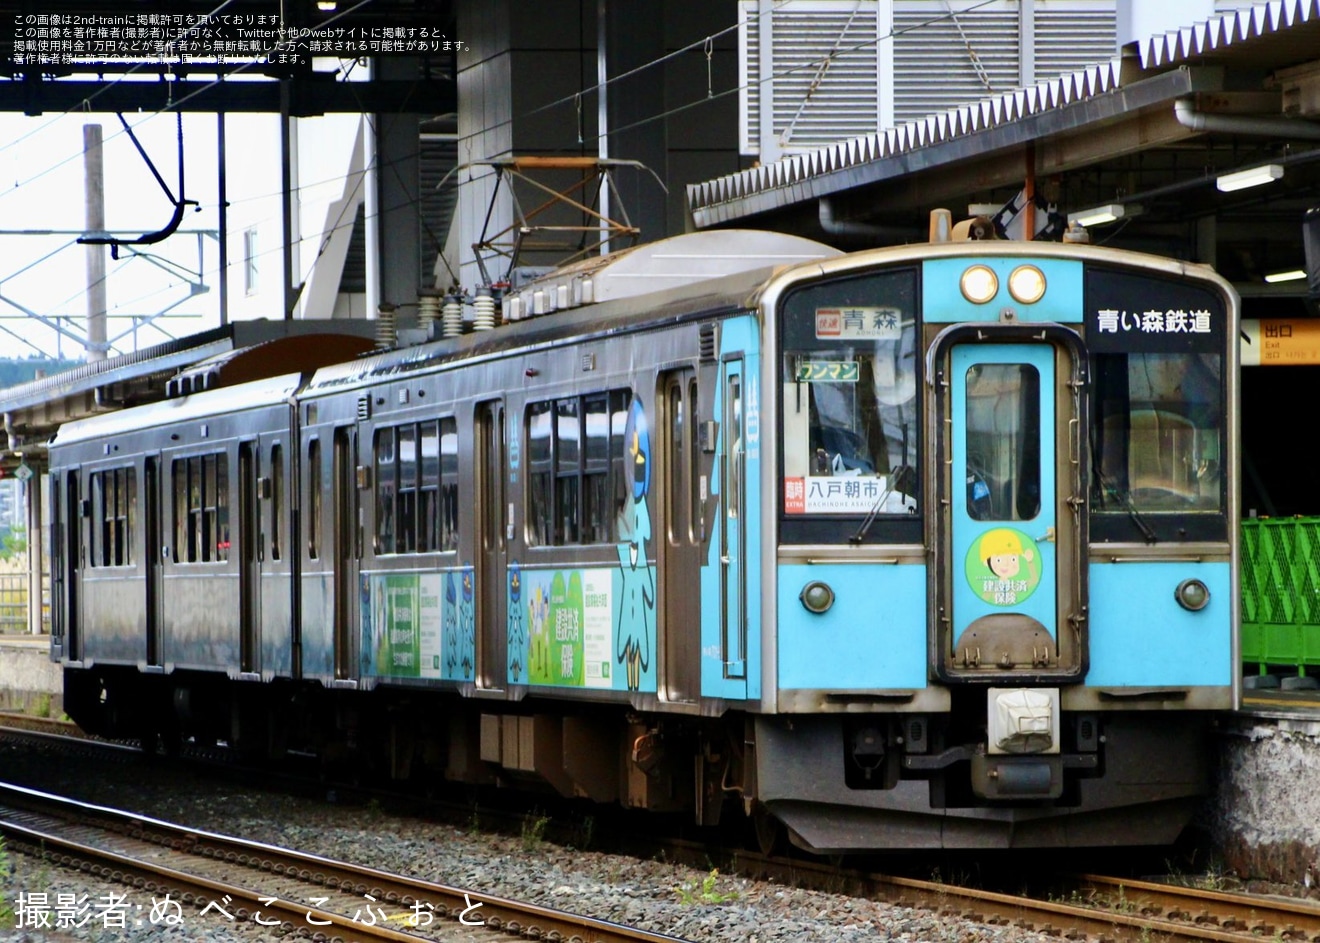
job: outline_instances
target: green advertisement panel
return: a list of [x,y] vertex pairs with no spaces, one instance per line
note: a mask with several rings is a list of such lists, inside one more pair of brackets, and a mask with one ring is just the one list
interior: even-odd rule
[[523,623],[527,628],[529,650],[527,659],[528,681],[532,684],[595,688],[613,688],[610,654],[613,622],[613,568],[542,571],[522,571],[521,598]]
[[363,621],[365,628],[361,657],[363,674],[368,676],[402,678],[441,678],[443,606],[440,573],[400,573],[363,575]]

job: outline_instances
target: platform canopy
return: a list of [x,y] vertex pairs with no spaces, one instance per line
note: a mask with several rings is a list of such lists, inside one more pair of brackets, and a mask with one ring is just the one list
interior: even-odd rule
[[[924,240],[931,208],[948,207],[960,218],[970,209],[1004,208],[1030,186],[1041,203],[1055,206],[1061,218],[1087,210],[1109,210],[1112,221],[1092,226],[1093,241],[1213,263],[1249,297],[1298,299],[1305,284],[1267,284],[1264,276],[1303,264],[1301,216],[1320,202],[1320,0],[1275,0],[1127,45],[1116,58],[1030,87],[997,95],[896,127],[690,186],[686,195],[695,228],[754,227],[792,231],[848,247]],[[1227,190],[1221,179],[1226,175],[1263,168],[1262,185]]]

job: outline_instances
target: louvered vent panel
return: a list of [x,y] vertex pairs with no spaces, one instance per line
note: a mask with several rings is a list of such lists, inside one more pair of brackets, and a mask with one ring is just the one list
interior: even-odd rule
[[713,362],[717,361],[718,348],[717,327],[714,323],[700,325],[699,331],[699,354],[701,362]]
[[1116,53],[1116,16],[1112,3],[1108,9],[1070,9],[1066,7],[1057,11],[1036,10],[1035,19],[1035,76],[1037,81],[1044,81],[1111,59]]
[[900,124],[1010,90],[1019,85],[1019,18],[1016,10],[994,8],[960,12],[950,19],[947,5],[931,3],[916,9],[894,10],[895,122]]
[[[774,133],[785,153],[800,152],[879,130],[877,3],[873,0],[840,3],[827,0],[791,0],[776,8],[773,15],[774,63]],[[762,91],[757,4],[752,0],[740,3],[740,50],[742,62],[742,152],[758,154]]]

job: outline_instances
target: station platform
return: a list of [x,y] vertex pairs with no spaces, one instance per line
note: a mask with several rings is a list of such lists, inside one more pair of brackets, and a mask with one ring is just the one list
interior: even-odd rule
[[0,635],[0,710],[21,711],[58,718],[63,712],[63,680],[60,666],[50,661],[50,637],[46,635]]

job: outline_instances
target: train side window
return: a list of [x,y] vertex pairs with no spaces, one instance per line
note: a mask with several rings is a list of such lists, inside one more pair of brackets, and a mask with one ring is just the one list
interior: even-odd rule
[[[207,488],[206,495],[207,500],[206,513],[209,530],[210,542],[215,548],[214,560],[220,562],[227,561],[230,546],[228,512],[228,495],[227,454],[206,456],[204,474]],[[205,548],[209,554],[210,545]]]
[[685,480],[687,465],[685,456],[688,445],[685,432],[688,417],[684,415],[684,388],[680,378],[669,382],[667,390],[667,409],[669,425],[669,446],[664,457],[668,490],[669,503],[667,536],[671,546],[686,541],[689,531],[687,497],[689,492]]
[[396,465],[394,442],[394,428],[376,430],[374,452],[376,495],[374,549],[377,554],[395,553],[395,533],[394,528]]
[[620,522],[624,521],[632,495],[632,471],[627,459],[626,427],[631,398],[629,391],[618,390],[610,392],[611,439],[610,460],[612,481],[614,531],[610,538],[614,541],[621,530]]
[[417,551],[416,532],[418,487],[417,434],[416,426],[409,424],[396,429],[398,452],[397,512],[396,519],[396,550],[401,553],[413,553]]
[[442,529],[438,549],[442,551],[450,551],[458,549],[459,513],[458,446],[457,422],[455,418],[451,417],[440,420],[440,466],[439,473]]
[[172,465],[175,499],[175,539],[174,560],[181,563],[222,562],[228,560],[229,542],[227,454],[217,453],[174,460]]
[[575,398],[556,401],[555,443],[556,447],[556,526],[559,543],[578,543],[580,539],[580,430],[579,403]]
[[690,490],[689,501],[689,539],[696,544],[704,538],[703,499],[701,493],[701,459],[697,441],[697,426],[699,417],[698,402],[698,381],[694,378],[689,381],[687,404],[688,413],[685,428],[687,438],[686,447],[689,466],[687,476]]
[[132,549],[134,515],[136,500],[135,474],[132,468],[116,468],[91,474],[93,526],[91,530],[91,544],[88,554],[93,566],[102,567],[130,566],[133,562]]
[[92,523],[88,530],[88,546],[87,558],[92,567],[104,566],[102,559],[105,541],[103,536],[104,508],[104,500],[103,473],[97,472],[89,474],[89,481]]
[[419,499],[418,510],[419,514],[417,548],[418,552],[433,552],[439,549],[439,531],[440,449],[438,423],[434,421],[419,423],[418,436],[420,459]]
[[271,524],[272,532],[270,540],[271,556],[273,560],[281,559],[283,542],[282,542],[284,514],[283,494],[284,486],[283,451],[281,444],[273,444],[271,450]]
[[730,518],[736,518],[742,505],[742,477],[744,472],[743,457],[743,421],[741,377],[736,374],[728,378],[725,422],[726,436],[733,436],[733,441],[728,450],[729,471],[728,476],[728,492],[726,504],[726,515]]
[[188,467],[187,460],[175,460],[172,464],[172,490],[174,497],[174,535],[173,562],[189,562],[192,545],[188,537],[189,514]]
[[624,463],[624,432],[631,395],[626,389],[528,404],[527,411],[528,470],[528,543],[533,546],[611,543],[617,538],[619,518],[625,509],[630,483]]
[[535,547],[555,544],[554,514],[551,504],[553,490],[551,402],[538,402],[529,405],[527,411],[529,513],[527,518],[530,530],[529,541]]
[[308,442],[308,460],[307,464],[310,487],[308,525],[308,551],[309,559],[318,559],[320,554],[321,517],[322,507],[322,482],[321,449],[319,439],[314,438]]
[[583,543],[604,543],[612,540],[613,520],[608,484],[610,468],[610,447],[608,397],[605,393],[584,397],[583,404],[585,435],[583,474]]

